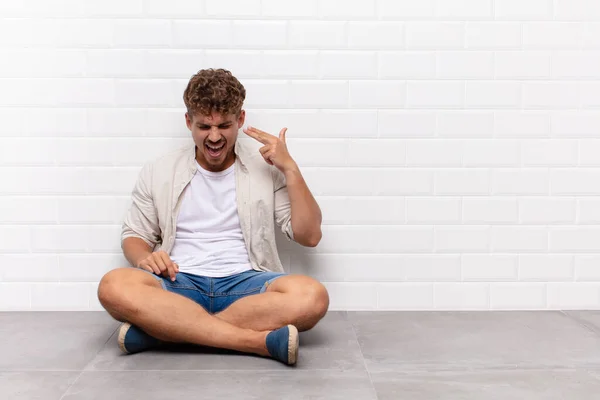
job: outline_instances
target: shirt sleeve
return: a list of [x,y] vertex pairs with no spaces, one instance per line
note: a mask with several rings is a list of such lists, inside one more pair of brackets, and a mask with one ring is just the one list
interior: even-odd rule
[[161,234],[157,212],[156,208],[154,204],[150,187],[152,179],[152,166],[149,162],[141,170],[132,192],[132,202],[124,220],[122,228],[121,240],[131,237],[136,237],[142,239],[153,248],[161,241]]
[[291,207],[285,177],[281,171],[274,167],[272,167],[273,184],[274,192],[274,204],[275,222],[281,229],[284,235],[290,240],[294,240],[294,236],[291,221]]

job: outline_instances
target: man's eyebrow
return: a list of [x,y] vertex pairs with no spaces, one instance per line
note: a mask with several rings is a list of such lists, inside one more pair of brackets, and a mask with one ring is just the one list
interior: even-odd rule
[[[199,122],[195,125],[203,127],[210,127],[211,125],[205,123],[201,123]],[[231,121],[226,121],[214,126],[221,126],[225,125],[230,124],[233,122]]]

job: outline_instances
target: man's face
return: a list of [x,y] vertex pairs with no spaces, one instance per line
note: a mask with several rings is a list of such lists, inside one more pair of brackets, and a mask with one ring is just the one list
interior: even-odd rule
[[228,114],[224,115],[214,112],[209,116],[199,114],[191,116],[186,113],[186,124],[191,131],[193,139],[198,149],[196,154],[196,158],[198,162],[204,169],[216,172],[221,171],[231,166],[235,159],[234,148],[240,127],[243,126],[245,118],[245,112],[243,109],[238,117],[234,114]]

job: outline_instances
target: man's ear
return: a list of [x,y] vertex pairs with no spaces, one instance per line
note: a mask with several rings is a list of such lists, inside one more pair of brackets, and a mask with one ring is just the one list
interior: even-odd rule
[[192,129],[192,121],[190,117],[188,112],[186,112],[185,115],[186,124],[189,130],[191,131]]
[[245,115],[245,110],[241,110],[238,119],[238,127],[240,128],[244,125],[245,119],[246,113]]

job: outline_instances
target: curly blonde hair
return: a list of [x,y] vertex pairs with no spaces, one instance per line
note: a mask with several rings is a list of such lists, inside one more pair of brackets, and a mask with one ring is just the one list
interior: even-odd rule
[[214,112],[222,114],[234,114],[239,117],[246,94],[244,86],[234,77],[230,71],[223,69],[211,69],[201,70],[192,76],[184,92],[183,97],[185,105],[190,116],[201,114],[205,116],[209,116]]

